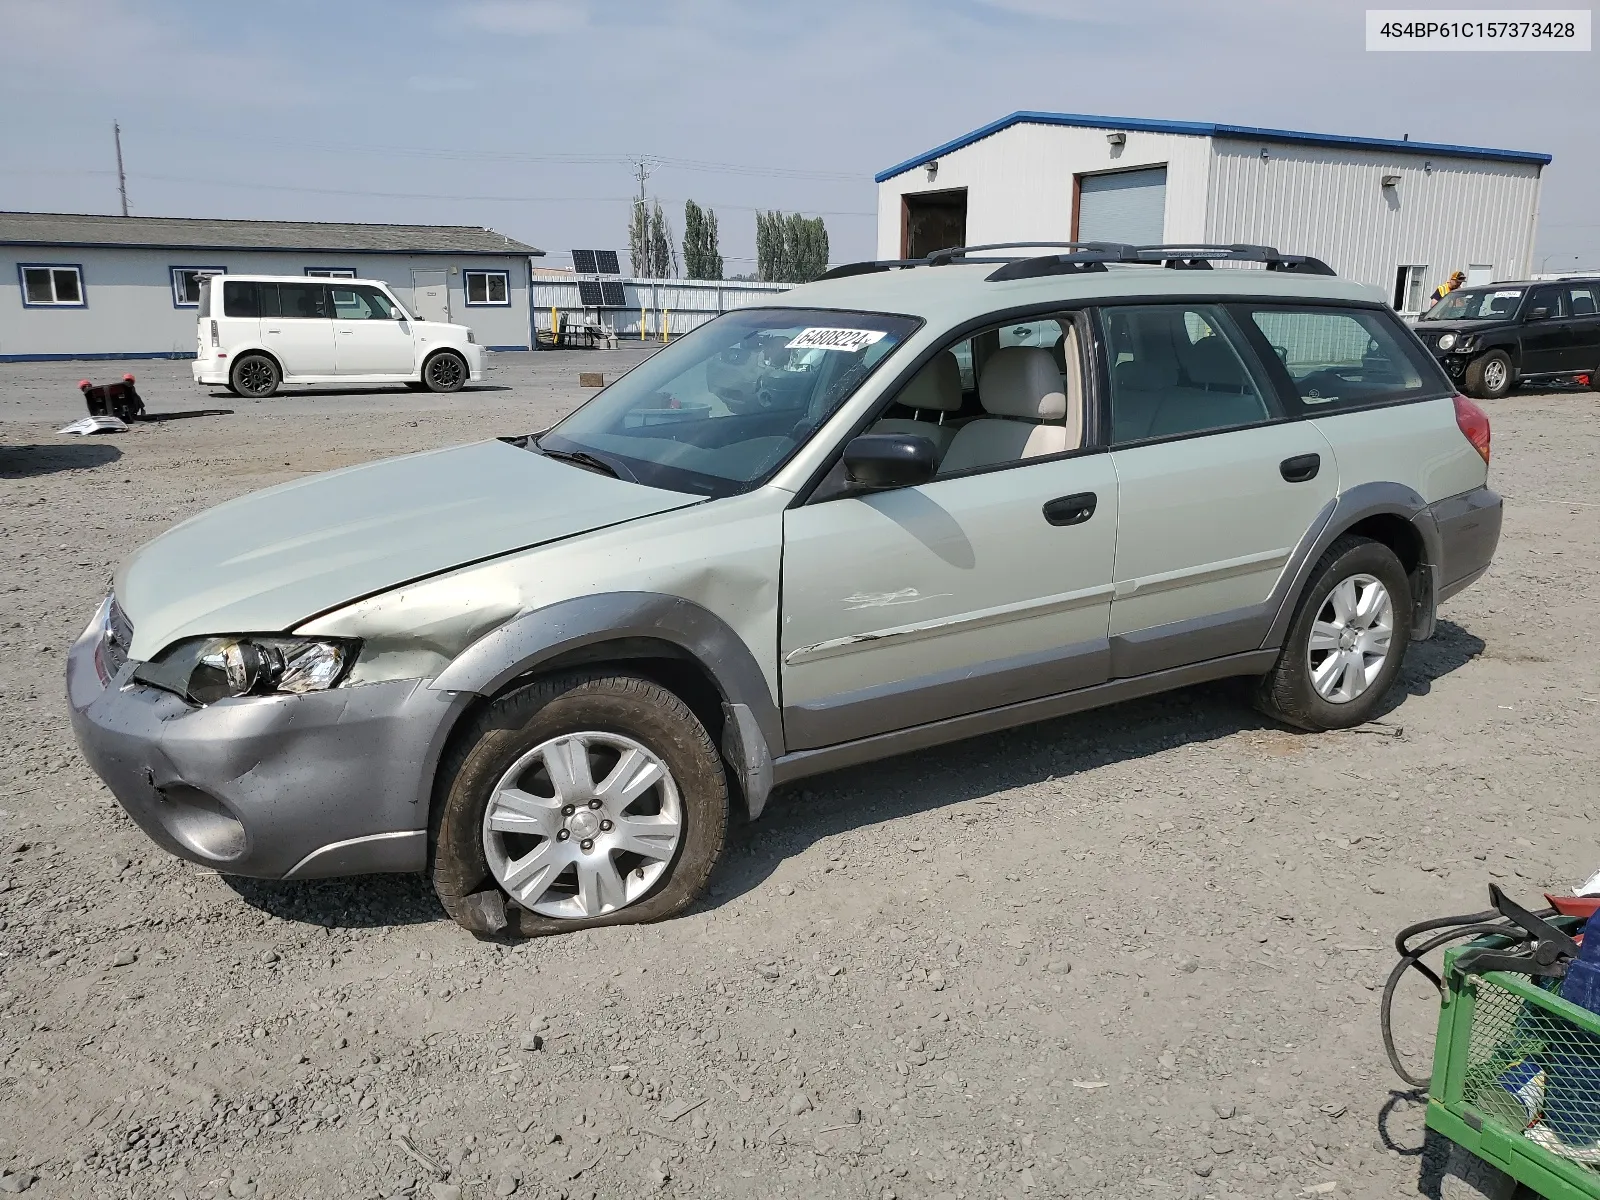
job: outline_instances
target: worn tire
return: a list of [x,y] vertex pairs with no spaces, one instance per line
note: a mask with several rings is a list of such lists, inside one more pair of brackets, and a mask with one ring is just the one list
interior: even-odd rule
[[1468,364],[1463,377],[1464,390],[1471,396],[1482,399],[1497,399],[1509,393],[1516,384],[1516,373],[1506,352],[1499,350],[1492,350],[1475,358]]
[[430,356],[423,365],[422,381],[427,390],[436,393],[453,393],[461,390],[469,379],[469,370],[466,362],[459,354],[450,350],[441,350]]
[[[680,698],[656,682],[638,676],[594,671],[565,674],[537,681],[488,703],[456,741],[440,771],[430,843],[432,883],[449,916],[476,933],[534,937],[599,926],[660,921],[680,914],[699,897],[721,855],[728,827],[729,795],[724,767],[703,724]],[[587,730],[620,734],[641,743],[665,763],[680,794],[683,830],[675,856],[652,890],[632,903],[597,917],[566,919],[545,916],[522,907],[499,887],[492,875],[484,845],[483,826],[490,797],[499,779],[525,753],[556,736]]]
[[[1413,606],[1407,574],[1391,548],[1370,539],[1348,534],[1337,539],[1318,560],[1300,600],[1274,667],[1258,682],[1254,699],[1258,710],[1288,724],[1311,731],[1354,727],[1371,719],[1399,673],[1410,637]],[[1393,613],[1393,626],[1388,653],[1377,675],[1360,695],[1338,704],[1322,697],[1313,685],[1308,654],[1312,630],[1336,586],[1355,575],[1369,575],[1381,582],[1389,594]]]
[[229,371],[229,389],[242,397],[257,399],[270,397],[276,392],[281,381],[281,373],[277,363],[267,355],[259,353],[246,353],[235,360]]

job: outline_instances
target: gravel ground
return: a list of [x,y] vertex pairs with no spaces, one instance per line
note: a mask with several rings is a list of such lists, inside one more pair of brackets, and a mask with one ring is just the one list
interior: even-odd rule
[[[0,365],[0,1159],[0,1191],[52,1197],[811,1197],[1415,1196],[1424,1164],[1421,1107],[1387,1069],[1377,1034],[1377,999],[1393,930],[1415,919],[1482,908],[1491,879],[1529,901],[1593,872],[1600,668],[1573,632],[1600,626],[1599,396],[1581,392],[1518,395],[1493,405],[1495,486],[1509,497],[1500,554],[1487,579],[1446,606],[1437,638],[1412,649],[1385,728],[1310,736],[1264,723],[1228,684],[1202,687],[809,781],[777,795],[762,822],[736,831],[708,899],[679,921],[504,946],[474,940],[445,919],[420,876],[282,884],[232,879],[169,858],[142,837],[76,755],[62,694],[63,654],[102,595],[112,563],[174,521],[236,493],[374,457],[532,429],[579,401],[577,368],[617,371],[638,351],[497,356],[491,387],[445,398],[382,390],[248,402],[192,387],[185,362],[134,364],[153,412],[185,416],[92,441],[54,435],[80,409],[75,379],[121,375],[120,364]],[[1431,1051],[1432,1010],[1421,990],[1407,998],[1400,1031],[1420,1067]]]

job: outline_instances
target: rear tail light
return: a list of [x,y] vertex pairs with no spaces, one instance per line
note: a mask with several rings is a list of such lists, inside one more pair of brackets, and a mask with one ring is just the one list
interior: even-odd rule
[[211,345],[215,347],[219,346],[219,331],[218,322],[214,319],[210,321],[210,335]]
[[1491,455],[1491,434],[1489,418],[1484,411],[1466,397],[1458,394],[1454,398],[1454,405],[1456,421],[1462,433],[1482,457],[1485,463],[1489,463]]

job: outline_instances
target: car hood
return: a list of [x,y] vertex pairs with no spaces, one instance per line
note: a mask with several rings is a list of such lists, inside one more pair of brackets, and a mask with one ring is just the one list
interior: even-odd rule
[[1426,340],[1435,340],[1441,334],[1446,332],[1480,334],[1514,326],[1515,322],[1500,320],[1438,320],[1414,322],[1412,328]]
[[225,502],[177,526],[140,548],[118,571],[114,591],[134,629],[132,657],[145,660],[178,638],[228,633],[285,631],[331,608],[452,568],[695,503],[703,498],[624,482],[496,440],[357,466],[310,477]]

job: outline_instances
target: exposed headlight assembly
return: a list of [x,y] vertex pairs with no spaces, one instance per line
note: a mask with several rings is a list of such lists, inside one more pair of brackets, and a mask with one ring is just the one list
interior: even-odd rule
[[360,639],[312,638],[260,635],[239,635],[185,640],[167,649],[157,658],[134,669],[136,680],[180,694],[195,704],[204,705],[231,697],[274,694],[300,694],[334,688],[346,675],[359,654]]
[[1448,351],[1455,347],[1458,339],[1456,334],[1452,332],[1446,332],[1439,337],[1437,344],[1440,351]]

